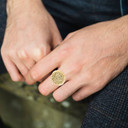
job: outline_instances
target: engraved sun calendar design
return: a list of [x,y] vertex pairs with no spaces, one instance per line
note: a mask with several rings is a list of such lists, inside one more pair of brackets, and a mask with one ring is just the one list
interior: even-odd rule
[[54,84],[59,85],[60,86],[64,84],[65,80],[65,78],[64,73],[58,70],[54,71],[53,72],[51,78]]

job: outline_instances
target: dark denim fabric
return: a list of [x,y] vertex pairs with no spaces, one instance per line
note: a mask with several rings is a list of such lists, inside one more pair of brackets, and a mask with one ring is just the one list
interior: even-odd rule
[[44,3],[49,12],[50,12],[56,21],[57,24],[63,37],[65,37],[68,33],[81,28],[98,22],[110,20],[117,18],[121,16],[120,5],[120,0],[43,0]]
[[[126,0],[43,0],[44,4],[55,20],[63,38],[69,33],[76,30],[89,25],[99,22],[115,19],[121,16],[121,14],[124,15],[127,13],[127,7]],[[90,97],[90,103],[81,127],[82,128],[128,128],[128,66],[122,73],[107,85],[104,89]],[[0,0],[0,43],[2,43],[6,21],[5,4],[5,0]],[[0,61],[0,72],[2,71],[3,67],[1,63],[3,61]]]
[[82,128],[128,128],[128,66],[121,74],[107,85],[104,89],[90,97],[90,103],[81,127]]
[[[6,0],[0,0],[0,47],[1,47],[3,40],[4,34],[6,23]],[[1,52],[0,54],[0,74],[7,71],[6,70],[6,69],[4,65],[1,57]]]
[[121,12],[122,16],[128,14],[128,0],[120,0],[120,4]]

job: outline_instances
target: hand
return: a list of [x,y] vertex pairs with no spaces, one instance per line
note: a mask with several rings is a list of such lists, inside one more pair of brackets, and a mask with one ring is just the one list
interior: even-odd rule
[[124,17],[116,20],[99,23],[82,29],[68,35],[61,45],[54,50],[48,55],[39,61],[31,70],[28,75],[32,80],[27,82],[30,84],[42,78],[56,68],[57,68],[65,74],[66,78],[66,83],[60,87],[53,84],[51,80],[51,75],[43,82],[39,85],[39,89],[40,93],[46,96],[52,92],[55,99],[60,102],[64,100],[73,94],[73,99],[77,101],[81,100],[98,91],[102,89],[108,82],[114,78],[127,66],[128,62],[128,35],[127,37],[128,29],[128,25],[127,23],[128,17]]
[[25,0],[24,2],[19,0],[20,1],[14,0],[15,1],[9,0],[8,0],[8,4],[7,13],[8,13],[7,24],[5,35],[1,51],[2,57],[6,67],[13,81],[21,81],[25,79],[26,77],[27,72],[31,69],[33,65],[43,57],[49,53],[55,46],[61,42],[61,37],[57,27],[53,19],[49,13],[47,12],[42,3],[41,0]]

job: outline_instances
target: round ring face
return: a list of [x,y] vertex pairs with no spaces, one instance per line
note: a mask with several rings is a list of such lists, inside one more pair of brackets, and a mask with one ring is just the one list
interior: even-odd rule
[[65,77],[64,73],[58,70],[57,70],[53,71],[53,72],[51,76],[52,82],[57,85],[59,86],[63,85],[65,81]]

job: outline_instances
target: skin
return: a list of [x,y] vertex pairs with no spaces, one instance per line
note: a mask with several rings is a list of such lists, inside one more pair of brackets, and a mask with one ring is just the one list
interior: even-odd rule
[[[28,84],[32,84],[42,79],[46,79],[39,84],[39,90],[41,94],[46,96],[52,93],[56,101],[60,102],[72,95],[73,99],[77,101],[81,100],[98,91],[105,87],[107,83],[116,77],[128,64],[128,35],[127,37],[128,29],[128,16],[125,16],[116,20],[103,22],[92,25],[71,33],[61,42],[61,38],[58,30],[53,19],[44,8],[40,1],[36,0],[26,0],[24,7],[25,12],[22,10],[14,11],[10,9],[8,11],[8,18],[7,27],[3,44],[2,49],[2,55],[3,59],[13,81],[18,81],[24,79]],[[66,81],[64,85],[60,87],[52,83],[51,78],[51,72],[57,68],[64,73],[66,77]],[[18,3],[16,0],[12,0],[15,6],[18,7]],[[28,57],[20,57],[22,51]],[[56,48],[55,47],[57,43],[61,44]],[[40,54],[34,55],[31,53],[38,53]],[[10,8],[14,8],[11,4],[10,4]],[[29,11],[30,7],[32,9],[33,6],[33,10]],[[28,1],[31,3],[28,7]],[[23,71],[27,69],[26,73]],[[17,11],[17,14],[13,13]],[[36,52],[39,50],[41,52]],[[25,67],[25,69],[20,67]],[[18,21],[22,21],[22,23]],[[35,13],[35,15],[32,14]]]
[[47,11],[40,0],[24,0],[26,1],[18,0],[8,0],[7,5],[7,13],[8,17],[7,18],[7,23],[6,30],[3,43],[1,50],[2,57],[5,65],[13,81],[24,81],[28,72],[35,64],[37,62],[42,58],[48,54],[55,46],[61,42],[61,37],[57,27],[52,17]]
[[73,99],[77,101],[81,100],[100,90],[105,87],[107,83],[117,76],[128,64],[128,25],[127,20],[128,22],[128,15],[123,17],[112,21],[103,22],[92,25],[79,30],[69,34],[63,42],[55,49],[49,54],[38,62],[30,71],[28,74],[29,79],[28,84],[31,84],[40,79],[44,77],[51,72],[56,68],[57,68],[64,73],[66,77],[66,81],[64,85],[60,87],[53,84],[51,80],[51,76],[39,84],[39,90],[41,94],[46,96],[53,92],[53,96],[56,101],[60,102],[72,95]]

